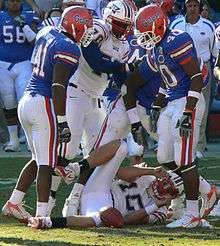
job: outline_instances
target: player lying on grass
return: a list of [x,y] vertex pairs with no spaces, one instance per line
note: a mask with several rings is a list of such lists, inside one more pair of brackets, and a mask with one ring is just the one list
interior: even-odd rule
[[[34,217],[29,219],[29,226],[39,229],[46,228],[80,227],[100,226],[102,225],[109,226],[120,227],[124,224],[149,224],[162,223],[166,220],[167,208],[171,200],[179,195],[183,191],[182,180],[176,175],[172,173],[172,177],[167,175],[167,174],[161,167],[155,168],[145,167],[147,168],[135,167],[129,167],[119,168],[121,162],[116,160],[109,162],[96,168],[86,183],[83,189],[80,201],[80,215],[75,215],[64,218]],[[118,150],[122,153],[127,151],[127,146],[123,140]],[[112,181],[115,177],[117,173],[118,180]],[[173,179],[173,174],[176,179]]]

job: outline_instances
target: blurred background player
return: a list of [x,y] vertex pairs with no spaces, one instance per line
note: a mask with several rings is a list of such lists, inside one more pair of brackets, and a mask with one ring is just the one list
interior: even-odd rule
[[[77,69],[80,55],[80,51],[77,44],[86,46],[92,41],[93,29],[93,19],[89,11],[82,7],[70,7],[65,10],[62,16],[59,29],[52,28],[44,28],[45,32],[41,32],[42,36],[37,40],[34,52],[35,52],[34,67],[31,79],[27,87],[24,95],[19,104],[18,112],[21,123],[24,128],[32,154],[32,158],[23,169],[16,186],[11,196],[2,209],[3,214],[25,220],[30,216],[22,207],[21,203],[28,189],[37,176],[37,203],[36,216],[46,216],[47,212],[49,193],[51,185],[51,174],[57,163],[57,151],[58,141],[63,142],[70,142],[71,134],[65,117],[66,88],[68,81],[71,76]],[[81,22],[78,21],[80,17]]]
[[0,13],[0,67],[1,71],[0,82],[0,92],[4,107],[5,116],[10,139],[8,144],[4,148],[5,151],[20,151],[18,133],[17,104],[23,95],[26,86],[31,76],[32,68],[30,60],[33,49],[33,45],[35,38],[39,20],[32,11],[22,11],[21,5],[23,1],[17,0],[8,0],[7,5],[7,10]]

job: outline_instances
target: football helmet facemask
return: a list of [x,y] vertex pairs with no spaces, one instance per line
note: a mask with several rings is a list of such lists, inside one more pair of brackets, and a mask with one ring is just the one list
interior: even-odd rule
[[146,49],[150,49],[154,48],[154,46],[160,42],[164,36],[168,27],[168,18],[164,13],[160,7],[154,4],[151,4],[139,10],[136,16],[135,23],[135,28],[134,33],[137,38],[137,44],[141,46],[142,48]]
[[93,25],[93,18],[89,10],[83,7],[77,6],[73,6],[65,9],[62,15],[59,27],[59,29],[65,33],[66,33],[73,37],[73,38],[77,43],[83,45],[81,46],[87,47],[93,39],[93,32],[94,34]]
[[128,1],[116,0],[115,1],[111,1],[106,7],[104,10],[103,17],[104,21],[106,22],[110,29],[111,34],[117,39],[122,40],[126,40],[128,35],[130,34],[132,29],[134,17],[134,10],[131,6],[131,5],[126,2]]

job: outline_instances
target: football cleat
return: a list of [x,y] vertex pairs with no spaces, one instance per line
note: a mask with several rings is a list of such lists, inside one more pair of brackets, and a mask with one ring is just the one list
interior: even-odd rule
[[51,228],[52,226],[52,222],[50,218],[51,217],[32,217],[30,218],[29,218],[28,222],[28,226],[34,229],[44,229]]
[[2,214],[6,216],[14,217],[22,221],[27,221],[31,216],[22,206],[22,204],[13,204],[10,202],[8,200],[2,209]]
[[215,205],[213,209],[210,213],[209,215],[215,217],[220,217],[220,199],[216,205]]
[[80,166],[78,162],[73,162],[75,163],[70,163],[65,167],[61,166],[57,166],[55,169],[55,172],[57,175],[62,177],[66,184],[68,184],[72,183],[75,179],[75,178],[79,176],[80,172]]
[[51,196],[49,196],[48,205],[47,209],[47,213],[46,213],[49,218],[50,216],[52,211],[55,206],[56,200],[56,199]]
[[200,211],[200,217],[203,217],[209,215],[209,214],[213,208],[217,198],[216,197],[217,194],[216,187],[214,184],[211,188],[210,192],[207,194],[201,194],[202,201],[202,205]]
[[188,228],[193,228],[197,227],[202,226],[201,222],[201,218],[193,216],[193,215],[185,213],[182,217],[183,218],[181,218],[170,223],[165,226],[168,228],[181,228],[179,227]]
[[7,152],[20,152],[21,150],[18,142],[17,144],[14,143],[10,143],[10,142],[4,147],[4,151]]

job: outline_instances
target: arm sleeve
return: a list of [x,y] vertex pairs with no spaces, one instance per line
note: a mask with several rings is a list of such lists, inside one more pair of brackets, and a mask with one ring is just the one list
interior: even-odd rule
[[97,43],[93,42],[91,42],[89,46],[85,48],[86,47],[82,47],[82,54],[85,59],[91,68],[97,73],[110,73],[108,74],[115,73],[120,73],[122,68],[122,63],[120,63],[116,61],[112,62],[110,59],[110,56],[109,58],[104,56],[101,52]]

